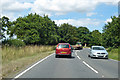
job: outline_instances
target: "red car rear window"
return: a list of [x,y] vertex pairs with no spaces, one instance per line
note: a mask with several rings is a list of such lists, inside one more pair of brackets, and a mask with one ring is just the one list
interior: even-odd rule
[[69,45],[67,44],[59,44],[58,48],[69,48]]

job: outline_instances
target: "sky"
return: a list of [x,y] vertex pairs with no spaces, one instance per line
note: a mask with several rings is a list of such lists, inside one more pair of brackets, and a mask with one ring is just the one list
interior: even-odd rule
[[79,27],[81,26],[86,27],[91,31],[96,30],[100,30],[98,31],[102,32],[104,25],[108,23],[106,22],[111,22],[111,16],[118,16],[118,3],[120,0],[0,0],[0,8],[1,17],[4,16],[9,17],[10,21],[14,21],[15,20],[19,17],[23,17],[28,15],[30,13],[36,13],[40,15],[41,16],[45,15],[44,14],[49,16],[49,18],[53,21],[59,26],[64,23],[68,23],[74,26]]

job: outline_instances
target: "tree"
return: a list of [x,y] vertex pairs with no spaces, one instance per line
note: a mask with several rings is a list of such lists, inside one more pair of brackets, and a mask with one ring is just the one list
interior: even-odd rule
[[0,17],[0,39],[4,38],[1,36],[3,36],[2,29],[2,21]]
[[91,44],[94,45],[101,45],[102,44],[102,40],[100,39],[102,39],[102,35],[101,34],[98,30],[95,30],[91,32]]
[[82,42],[82,44],[86,44],[85,43],[89,45],[90,43],[90,32],[88,28],[86,27],[81,27],[83,26],[77,28],[77,37],[80,39],[78,41]]
[[36,13],[34,14],[30,13],[32,14],[28,14],[28,16],[16,18],[18,19],[12,23],[15,25],[12,26],[10,35],[13,36],[13,34],[17,35],[17,38],[22,40],[27,44],[35,44],[33,45],[38,44],[38,45],[41,44],[54,44],[52,43],[56,44],[57,42],[57,38],[54,36],[57,36],[57,31],[56,33],[57,27],[57,26],[54,21],[53,21],[47,16],[44,15],[44,17],[37,15]]
[[105,25],[103,29],[103,41],[104,39],[103,43],[104,43],[106,47],[119,47],[120,45],[120,33],[119,35],[120,29],[120,14],[119,17],[114,17],[116,16],[111,17],[112,21],[113,22],[107,22],[109,23]]
[[73,26],[67,23],[65,23],[61,25],[59,29],[59,35],[60,37],[59,42],[66,42],[71,44],[75,44],[78,39],[76,35],[77,35],[76,27]]
[[12,23],[13,22],[10,22],[8,17],[3,16],[2,18],[2,22],[0,19],[1,23],[0,21],[0,29],[1,27],[0,31],[1,29],[0,35],[1,33],[1,39],[6,38],[5,36],[5,32],[6,30],[7,34],[9,34]]

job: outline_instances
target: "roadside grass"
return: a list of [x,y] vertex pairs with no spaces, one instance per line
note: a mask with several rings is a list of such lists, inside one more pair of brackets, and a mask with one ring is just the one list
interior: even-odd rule
[[118,60],[120,61],[118,58],[118,54],[120,55],[120,53],[118,53],[118,52],[118,48],[108,48],[107,50],[109,54],[109,58],[111,59]]
[[3,47],[2,50],[2,77],[5,78],[12,78],[14,74],[15,74],[24,69],[31,64],[51,54],[54,52],[54,46],[26,46],[24,47],[17,48],[15,47]]

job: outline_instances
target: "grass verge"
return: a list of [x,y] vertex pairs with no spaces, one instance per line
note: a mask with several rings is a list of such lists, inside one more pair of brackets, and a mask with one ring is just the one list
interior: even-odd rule
[[118,55],[119,53],[120,54],[119,52],[118,54],[118,52],[118,48],[111,48],[107,49],[107,50],[109,54],[109,58],[111,59],[118,60],[120,61],[118,58]]
[[2,48],[2,77],[5,78],[12,78],[13,76],[14,75],[20,71],[25,69],[26,67],[39,60],[53,53],[54,53],[53,46],[27,46],[25,47],[18,48],[12,47],[6,47]]

